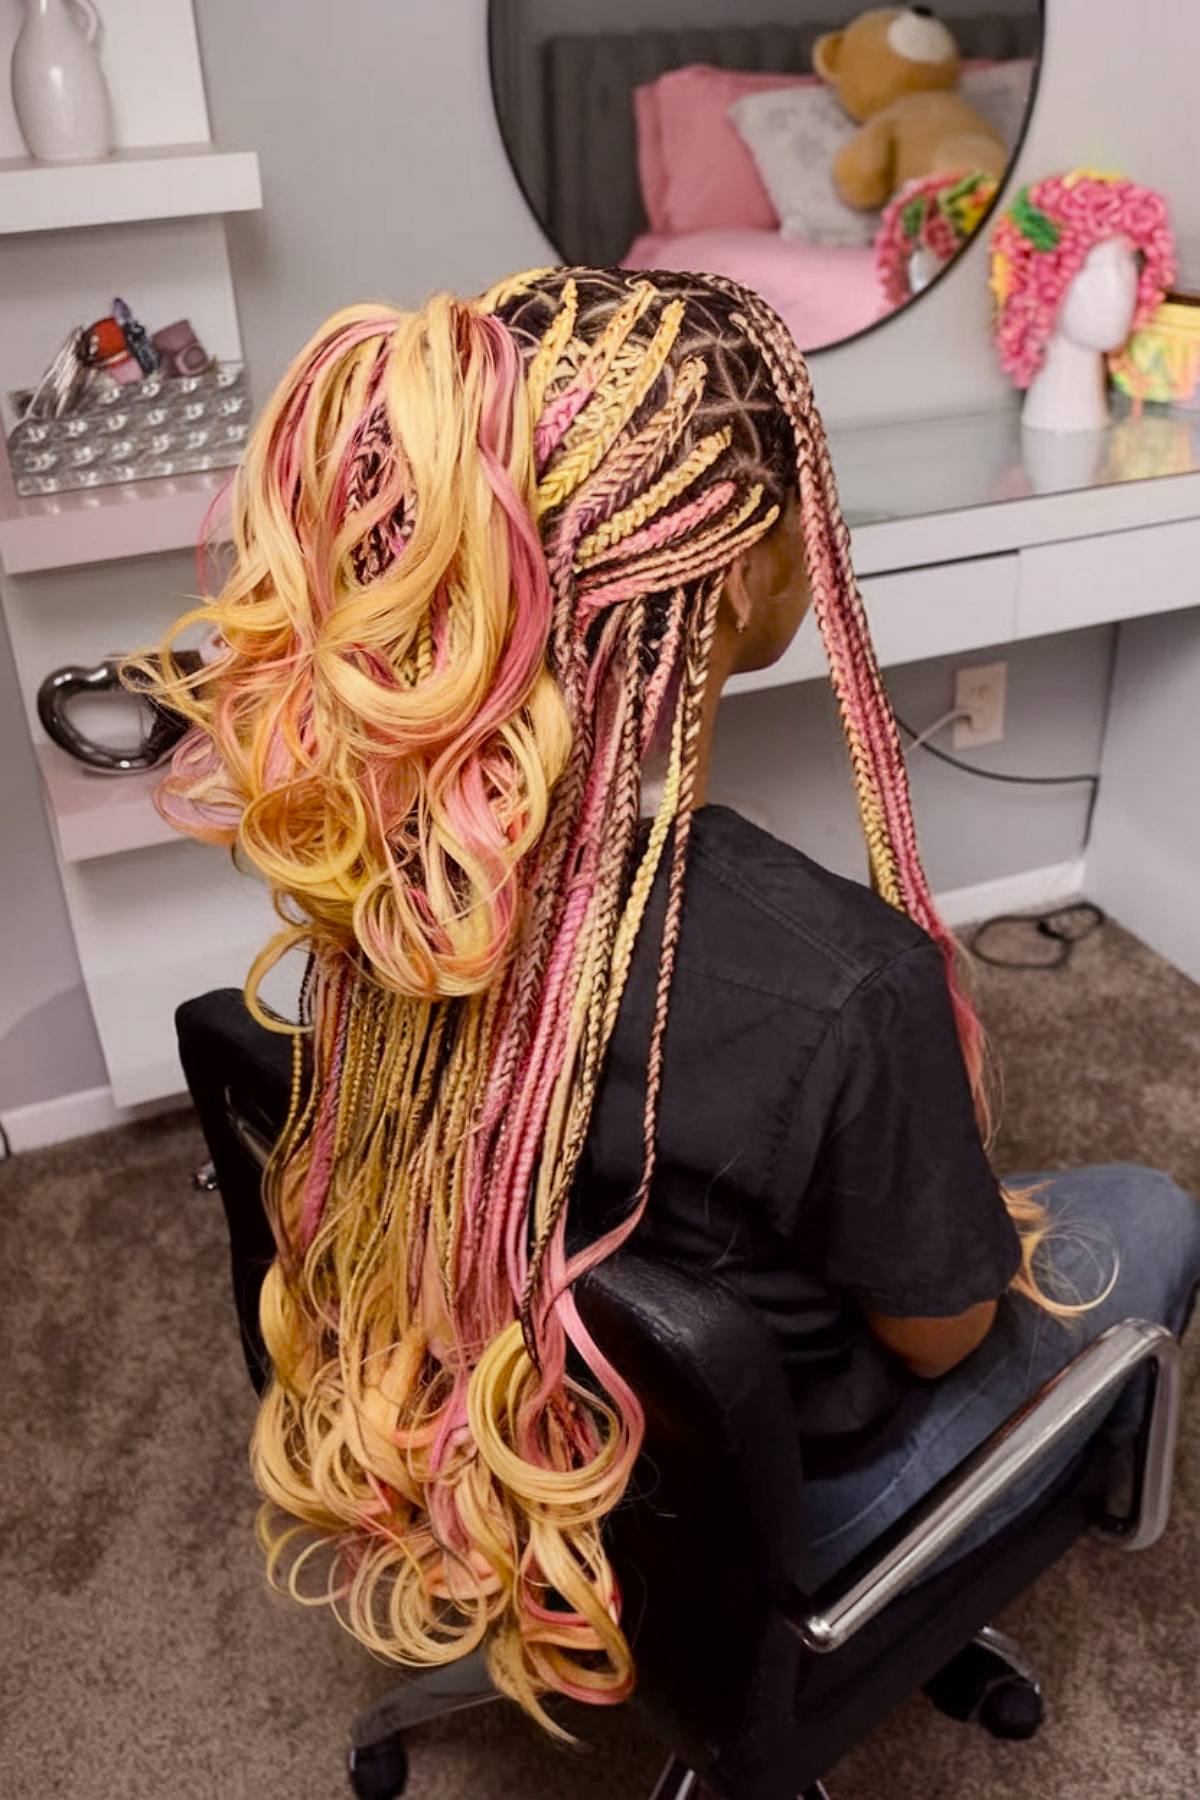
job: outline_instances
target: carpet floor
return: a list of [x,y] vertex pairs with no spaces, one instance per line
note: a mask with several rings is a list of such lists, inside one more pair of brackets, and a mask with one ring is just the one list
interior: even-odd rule
[[[347,1728],[356,1711],[389,1688],[389,1676],[328,1620],[267,1593],[251,1529],[255,1506],[244,1453],[254,1408],[237,1345],[218,1200],[188,1187],[203,1150],[194,1119],[182,1113],[15,1159],[0,1168],[0,1345],[5,1452],[0,1463],[0,1793],[19,1800],[339,1800]],[[1030,1651],[1047,1685],[1049,1722],[1030,1745],[1000,1745],[912,1700],[828,1777],[835,1800],[999,1800],[1014,1790],[1054,1800],[1195,1800],[1200,1793],[1200,1469],[1197,1456],[1197,1341],[1192,1334],[1191,1393],[1173,1523],[1158,1548],[1132,1558],[1083,1542],[1001,1621]],[[1115,1160],[1153,1161],[1200,1195],[1200,989],[1111,924],[1055,973],[983,971],[983,1006],[1009,1075],[1001,1164],[1026,1169]],[[412,1733],[412,1800],[615,1800],[649,1793],[660,1757],[631,1716],[611,1713],[582,1721],[590,1746],[563,1753],[510,1710],[492,1706]]]

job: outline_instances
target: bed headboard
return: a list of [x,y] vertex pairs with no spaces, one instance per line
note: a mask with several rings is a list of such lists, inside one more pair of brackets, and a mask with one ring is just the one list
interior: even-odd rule
[[[535,118],[524,120],[524,136],[537,139],[545,196],[542,222],[565,261],[617,264],[646,221],[638,183],[632,89],[676,67],[695,62],[746,71],[808,72],[815,38],[845,23],[841,21],[563,36],[548,39],[543,46],[541,80],[533,86]],[[988,14],[960,17],[943,13],[965,57],[1003,59],[1037,55],[1040,45],[1040,21],[1030,15]],[[526,181],[536,206],[541,198]]]

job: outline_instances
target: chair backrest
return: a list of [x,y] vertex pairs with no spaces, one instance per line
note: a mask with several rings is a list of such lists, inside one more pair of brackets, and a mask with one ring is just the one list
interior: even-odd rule
[[182,1068],[214,1166],[229,1231],[234,1295],[247,1369],[257,1390],[263,1390],[270,1372],[258,1319],[259,1289],[276,1249],[261,1199],[262,1169],[251,1140],[238,1123],[269,1143],[278,1135],[286,1119],[291,1083],[291,1048],[289,1038],[267,1031],[250,1017],[239,990],[221,989],[193,998],[177,1008],[176,1027]]
[[[761,1678],[765,1661],[779,1667],[788,1657],[763,1655],[764,1641],[778,1632],[777,1601],[798,1561],[800,1459],[787,1384],[773,1338],[754,1307],[714,1276],[628,1247],[581,1280],[576,1295],[587,1327],[638,1392],[646,1415],[646,1441],[628,1497],[609,1522],[612,1551],[638,1665],[640,1702],[672,1743],[689,1747],[699,1721],[718,1738],[746,1711],[748,1685]],[[258,1290],[274,1249],[260,1199],[261,1172],[253,1138],[271,1140],[283,1124],[290,1084],[289,1043],[252,1022],[235,990],[223,990],[189,1001],[177,1013],[181,1060],[216,1170],[230,1231],[235,1295],[250,1376],[261,1387],[267,1367],[257,1320]]]
[[779,1355],[766,1325],[749,1302],[707,1273],[627,1249],[585,1276],[576,1292],[587,1326],[638,1392],[647,1417],[644,1449],[629,1496],[609,1521],[611,1548],[622,1590],[624,1620],[638,1664],[640,1703],[670,1742],[685,1746],[701,1726],[715,1741],[747,1710],[747,1690],[761,1677],[765,1640],[779,1632],[778,1601],[799,1563],[801,1466],[794,1416]]

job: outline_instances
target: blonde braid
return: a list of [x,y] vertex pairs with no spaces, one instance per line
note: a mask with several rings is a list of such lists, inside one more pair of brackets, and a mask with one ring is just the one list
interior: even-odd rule
[[728,449],[732,436],[730,428],[726,427],[701,440],[683,461],[582,540],[575,550],[575,568],[579,570],[609,551],[681,496]]
[[589,406],[596,406],[598,429],[582,439],[539,484],[537,505],[539,518],[567,500],[585,478],[595,470],[623,430],[661,372],[678,335],[684,314],[681,302],[666,307],[647,352],[624,378],[605,386],[601,375]]

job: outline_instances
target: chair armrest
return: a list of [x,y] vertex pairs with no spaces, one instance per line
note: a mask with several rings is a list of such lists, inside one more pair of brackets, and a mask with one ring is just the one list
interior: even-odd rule
[[1128,1319],[1108,1328],[955,1469],[901,1522],[890,1548],[830,1600],[790,1607],[788,1622],[810,1651],[835,1652],[942,1557],[964,1532],[1070,1433],[1092,1409],[1114,1394],[1143,1363],[1154,1363],[1156,1376],[1145,1432],[1133,1516],[1107,1527],[1126,1549],[1142,1549],[1158,1541],[1168,1520],[1180,1397],[1179,1344],[1164,1326]]

